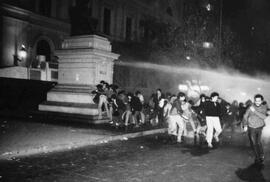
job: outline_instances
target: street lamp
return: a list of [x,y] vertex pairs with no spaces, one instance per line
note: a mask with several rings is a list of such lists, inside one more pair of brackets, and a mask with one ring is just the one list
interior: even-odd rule
[[212,48],[213,47],[213,43],[209,42],[203,42],[203,47],[207,49]]
[[191,57],[190,56],[186,56],[187,61],[188,60],[191,60]]
[[14,59],[15,63],[14,63],[17,67],[18,63],[18,62],[22,62],[27,56],[27,52],[25,47],[26,46],[22,45],[19,51],[15,56],[14,54]]
[[207,11],[211,11],[212,10],[212,6],[209,2],[207,5],[206,3],[206,9]]
[[19,55],[18,53],[20,59],[25,59],[27,55],[27,53],[26,49],[24,45],[22,45],[21,50],[20,48]]

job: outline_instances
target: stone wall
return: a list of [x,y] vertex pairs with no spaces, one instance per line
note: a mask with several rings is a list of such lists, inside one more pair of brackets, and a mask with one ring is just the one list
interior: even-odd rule
[[27,68],[23,67],[9,67],[5,68],[2,68],[0,72],[0,77],[11,78],[26,79],[28,78],[28,72]]
[[70,27],[69,23],[57,20],[53,18],[44,17],[29,11],[12,6],[4,4],[1,7],[1,11],[3,12],[3,16],[1,18],[2,23],[1,42],[2,44],[1,49],[0,66],[3,67],[10,66],[14,66],[14,56],[17,55],[22,45],[25,45],[27,52],[27,58],[19,62],[19,66],[27,66],[35,59],[36,53],[36,44],[38,40],[44,39],[50,43],[52,53],[50,54],[54,55],[54,50],[61,47],[61,43],[63,38],[69,35]]

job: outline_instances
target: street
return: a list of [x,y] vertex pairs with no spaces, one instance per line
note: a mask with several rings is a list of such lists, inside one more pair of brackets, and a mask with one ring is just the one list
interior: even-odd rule
[[210,150],[205,146],[195,146],[191,144],[174,144],[168,141],[166,135],[162,134],[120,141],[68,151],[60,153],[43,154],[24,158],[15,158],[12,160],[0,162],[0,173],[2,181],[54,181],[58,182],[79,181],[88,181],[95,182],[99,181],[118,182],[122,181],[135,182],[143,181],[166,182],[174,181],[189,182],[198,181],[202,182],[217,181],[221,182],[254,181],[270,181],[269,171],[270,171],[269,151],[266,152],[266,160],[264,166],[256,166],[252,165],[253,161],[252,153],[248,145],[245,144],[246,136],[241,133],[237,133],[233,135],[227,133],[222,136],[222,143]]
[[0,182],[244,182],[270,182],[270,14],[270,0],[134,0],[130,1],[118,0],[1,0],[0,67]]

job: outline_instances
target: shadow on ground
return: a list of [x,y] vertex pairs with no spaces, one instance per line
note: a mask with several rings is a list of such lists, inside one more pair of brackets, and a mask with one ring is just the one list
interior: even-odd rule
[[203,146],[193,146],[189,145],[191,146],[184,146],[186,147],[182,150],[180,151],[184,154],[189,153],[194,156],[200,156],[208,154],[210,151],[207,147]]
[[251,182],[266,182],[266,180],[263,175],[262,171],[264,170],[264,164],[252,164],[247,167],[242,169],[240,168],[237,169],[235,173],[241,180]]

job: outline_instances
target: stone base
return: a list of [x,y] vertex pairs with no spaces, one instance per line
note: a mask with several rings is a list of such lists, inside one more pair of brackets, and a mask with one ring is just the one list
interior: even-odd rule
[[0,71],[0,77],[12,78],[23,79],[28,79],[28,71],[26,67],[14,66],[13,67],[1,68]]
[[51,90],[47,93],[47,101],[54,102],[60,102],[75,103],[94,104],[93,100],[93,96],[91,93],[95,88],[95,86],[87,85],[57,85],[56,87]]
[[107,123],[109,122],[109,118],[107,117],[106,112],[102,112],[102,119],[98,119],[98,112],[97,105],[95,104],[74,103],[45,101],[39,105],[39,114],[43,113],[47,117],[49,118],[50,116],[54,118],[55,119],[67,119],[71,121],[76,121],[89,123],[94,124],[100,124]]
[[110,121],[105,112],[101,115],[103,116],[102,119],[98,119],[98,115],[89,115],[81,114],[65,113],[61,112],[43,111],[38,111],[31,113],[31,114],[40,119],[47,122],[50,121],[50,122],[55,121],[74,122],[82,123],[95,124],[106,124]]
[[91,116],[91,118],[96,119],[98,115],[98,106],[93,101],[93,96],[91,93],[92,90],[94,90],[94,86],[88,85],[69,85],[59,84],[47,93],[47,101],[43,102],[44,103],[39,104],[39,110],[42,111],[61,113],[73,114]]
[[79,103],[75,103],[59,102],[45,101],[39,105],[39,110],[42,111],[60,112],[65,113],[75,114],[90,115],[98,115],[98,111],[97,106],[96,104],[89,104]]
[[58,85],[52,89],[47,94],[47,100],[39,105],[39,110],[45,112],[50,112],[68,114],[87,116],[93,116],[94,119],[98,114],[98,110],[97,106],[93,101],[93,95],[90,93],[95,89],[97,84],[102,80],[106,81],[111,85],[113,78],[113,61],[120,56],[111,52],[111,44],[107,38],[94,35],[86,35],[84,36],[75,36],[67,38],[63,42],[61,50],[58,50],[54,53],[59,57],[58,74]]

